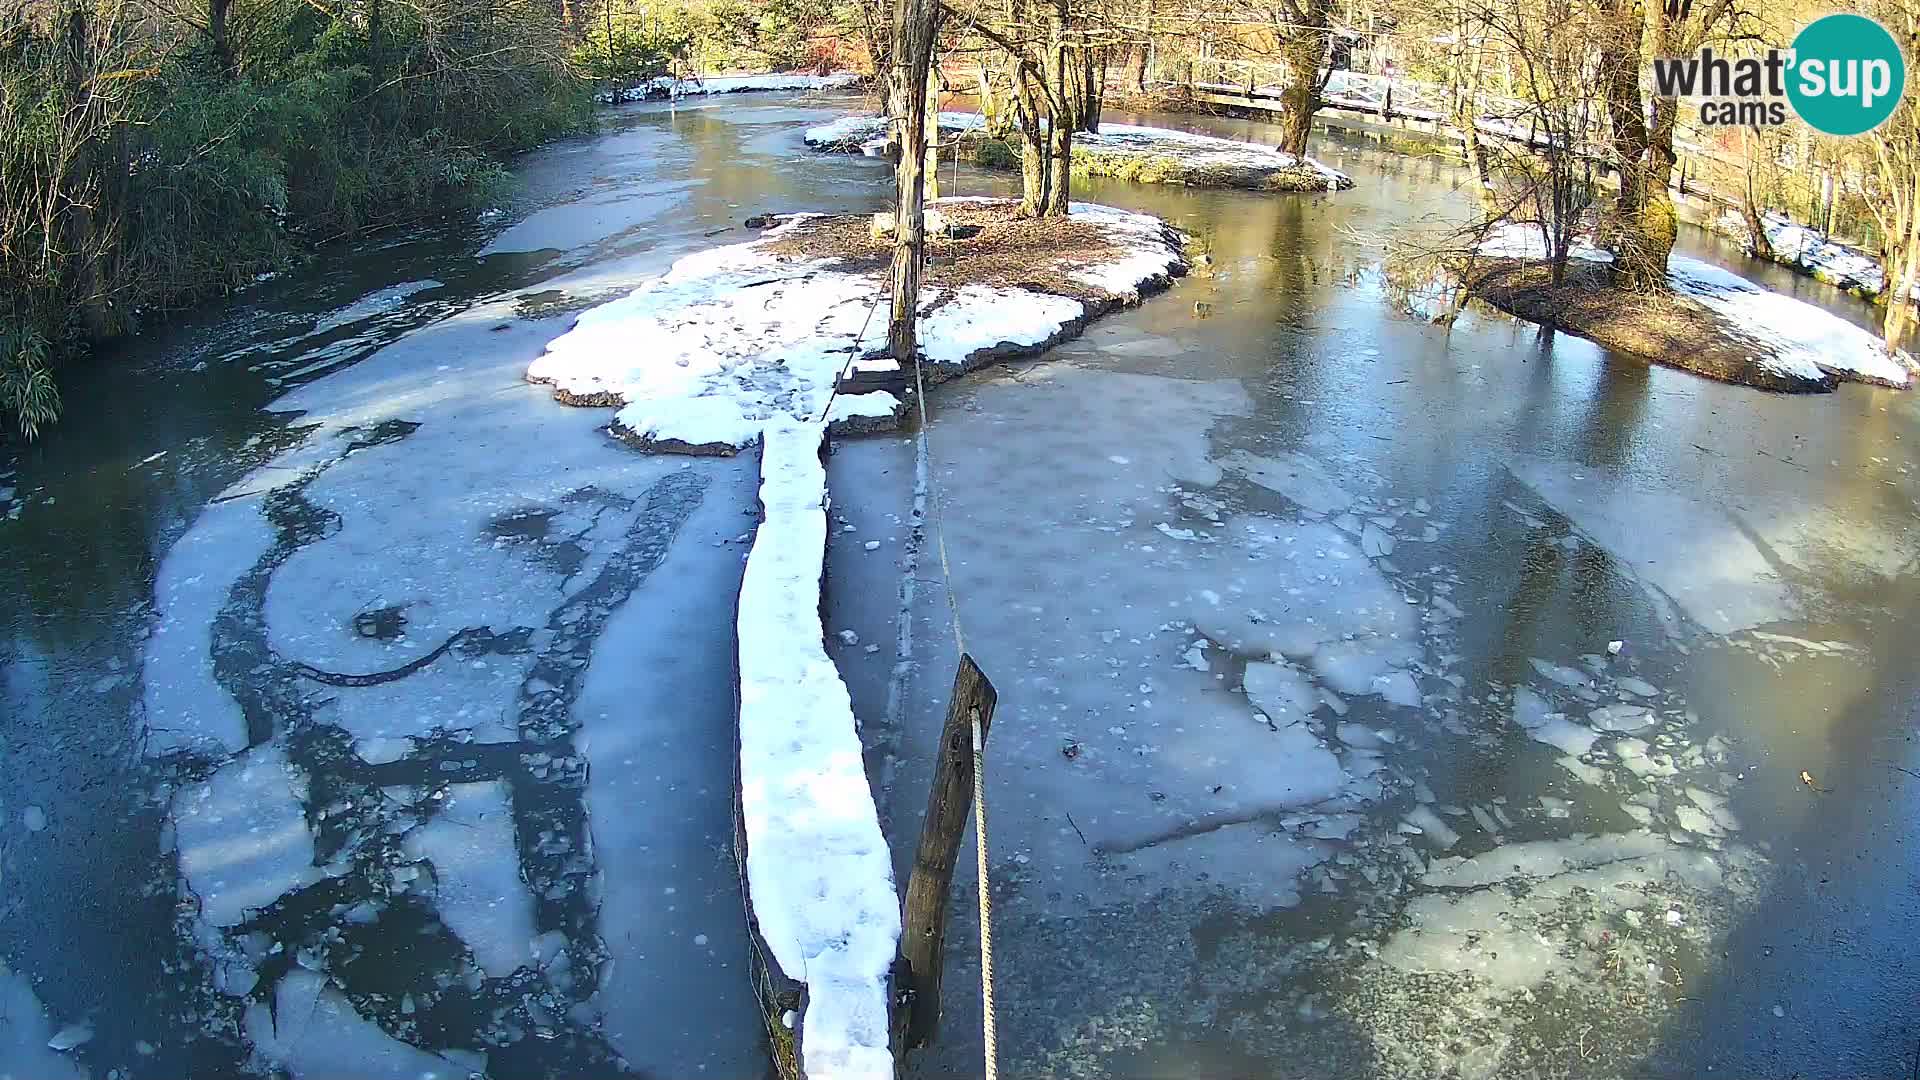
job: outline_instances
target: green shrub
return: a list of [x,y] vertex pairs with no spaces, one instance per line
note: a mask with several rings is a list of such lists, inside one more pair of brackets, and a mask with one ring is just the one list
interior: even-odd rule
[[[0,391],[0,419],[30,437],[51,422],[59,406],[53,375],[62,359],[132,325],[134,312],[162,312],[238,286],[293,259],[303,248],[373,227],[496,202],[511,179],[500,158],[592,125],[588,88],[561,60],[568,39],[551,6],[536,0],[493,0],[484,16],[469,14],[459,0],[385,4],[377,36],[367,21],[300,0],[256,0],[235,20],[234,67],[220,62],[201,25],[183,14],[130,18],[119,0],[77,0],[59,14],[0,28]],[[66,45],[67,18],[79,18],[88,31],[82,51]]]

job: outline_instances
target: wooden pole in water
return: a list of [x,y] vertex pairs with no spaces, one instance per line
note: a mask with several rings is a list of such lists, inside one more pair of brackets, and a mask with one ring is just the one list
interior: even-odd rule
[[897,985],[906,1007],[893,1018],[899,1051],[929,1045],[937,1035],[941,1006],[941,985],[949,892],[972,801],[974,788],[973,725],[977,721],[984,745],[998,696],[995,688],[969,655],[962,654],[939,744],[928,805],[905,898]]

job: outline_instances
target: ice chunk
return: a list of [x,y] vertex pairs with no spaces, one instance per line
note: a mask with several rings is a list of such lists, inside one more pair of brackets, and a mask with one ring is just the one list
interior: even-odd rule
[[21,1080],[84,1080],[86,1073],[72,1058],[60,1052],[79,1044],[77,1033],[54,1032],[28,978],[12,970],[0,959],[0,1077],[12,1077]]
[[528,942],[534,934],[533,900],[525,884],[519,863],[509,792],[504,781],[454,784],[436,815],[407,835],[402,847],[410,857],[431,862],[437,882],[435,905],[446,925],[467,944],[486,974],[497,978],[508,975],[528,961]]
[[1529,663],[1539,675],[1561,685],[1571,687],[1586,687],[1592,685],[1592,679],[1588,674],[1576,668],[1554,664],[1539,658],[1529,658]]
[[1439,850],[1449,850],[1457,844],[1460,838],[1458,833],[1449,827],[1428,805],[1420,804],[1406,815],[1405,820],[1430,839]]
[[1609,732],[1627,732],[1640,730],[1652,724],[1655,718],[1651,710],[1643,706],[1623,704],[1603,707],[1589,711],[1588,717],[1597,730]]
[[1609,554],[1622,571],[1669,598],[1710,633],[1723,634],[1792,617],[1795,609],[1789,591],[1765,553],[1756,547],[1742,523],[1728,510],[1716,504],[1665,491],[1647,489],[1559,462],[1516,462],[1509,469]]
[[324,976],[296,967],[280,979],[272,1009],[265,1001],[252,1004],[245,1014],[245,1030],[256,1052],[267,1062],[290,1073],[297,1080],[333,1080],[350,1076],[358,1080],[466,1080],[469,1067],[399,1041],[359,1015],[342,993],[326,984]]
[[1224,460],[1226,467],[1241,473],[1254,483],[1280,494],[1312,514],[1323,516],[1347,510],[1353,498],[1317,460],[1300,453],[1288,452],[1263,457],[1239,451]]
[[1282,662],[1250,662],[1246,668],[1243,684],[1251,702],[1278,727],[1307,718],[1318,702],[1310,681],[1292,665]]
[[265,744],[234,758],[205,781],[182,788],[173,799],[173,813],[180,868],[190,890],[198,897],[202,917],[214,926],[225,927],[239,924],[251,909],[266,906],[287,893],[321,879],[326,873],[314,864],[314,843],[303,806],[307,791],[305,774],[291,765],[278,745]]

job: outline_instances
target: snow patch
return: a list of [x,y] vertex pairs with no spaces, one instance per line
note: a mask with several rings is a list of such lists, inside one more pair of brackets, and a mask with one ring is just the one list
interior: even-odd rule
[[[768,422],[877,422],[899,415],[900,400],[885,390],[835,397],[834,386],[851,363],[867,373],[898,370],[891,360],[863,356],[883,344],[887,283],[875,272],[849,272],[831,258],[807,260],[772,253],[767,244],[796,230],[811,215],[795,215],[754,241],[712,249],[684,258],[625,297],[587,310],[527,368],[528,380],[552,385],[559,397],[583,404],[619,404],[614,430],[659,448],[724,453],[749,445]],[[1080,300],[1023,288],[968,284],[955,289],[924,289],[921,347],[933,363],[965,369],[1003,350],[1030,351],[1051,343],[1088,316]],[[1072,269],[1069,275],[1126,303],[1137,300],[1143,287],[1164,283],[1185,268],[1177,237],[1158,217],[1076,203],[1071,212],[1098,225],[1122,251],[1112,260]]]
[[826,539],[825,472],[820,459],[823,428],[817,424],[769,424],[762,446],[761,524],[748,560],[739,596],[740,778],[749,889],[759,929],[785,974],[805,981],[809,989],[802,1048],[804,1072],[814,1077],[891,1077],[894,1068],[888,1041],[887,977],[900,931],[898,902],[847,689],[824,649],[819,596]]
[[1913,357],[1900,350],[1892,350],[1877,336],[1820,308],[1758,286],[1742,276],[1697,259],[1674,254],[1668,264],[1668,282],[1677,293],[1695,299],[1727,320],[1763,350],[1755,360],[1776,373],[1818,381],[1828,373],[1899,387],[1907,387],[1917,366]]

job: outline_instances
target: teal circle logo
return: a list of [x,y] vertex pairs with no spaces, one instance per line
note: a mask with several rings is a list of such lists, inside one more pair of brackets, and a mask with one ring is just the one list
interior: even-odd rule
[[1833,14],[1817,19],[1802,30],[1794,40],[1792,68],[1787,79],[1788,98],[1797,114],[1817,131],[1836,136],[1858,135],[1875,129],[1892,114],[1906,91],[1907,67],[1895,38],[1876,21],[1856,14]]

